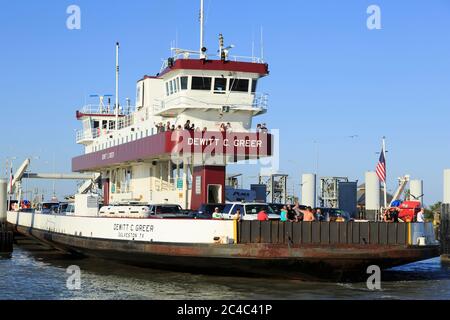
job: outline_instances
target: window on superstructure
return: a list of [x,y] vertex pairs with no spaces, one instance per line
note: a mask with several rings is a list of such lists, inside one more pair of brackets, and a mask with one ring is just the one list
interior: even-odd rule
[[257,79],[253,79],[252,82],[252,93],[256,93],[258,81]]
[[165,86],[166,84],[166,94],[168,97],[170,93],[169,90],[169,84],[166,82]]
[[178,91],[178,84],[177,79],[173,79],[175,80],[172,80],[174,88],[174,93],[177,93]]
[[230,86],[230,91],[237,92],[248,92],[249,90],[249,80],[247,79],[231,79]]
[[171,80],[169,83],[169,90],[171,96],[174,92],[173,83]]
[[188,88],[188,78],[186,75],[185,77],[181,77],[180,80],[180,86],[181,90],[187,90]]
[[210,91],[211,89],[212,82],[212,78],[208,77],[192,77],[192,84],[191,86],[192,90],[201,90]]
[[227,78],[215,78],[214,89],[214,93],[223,94],[225,94],[227,89]]

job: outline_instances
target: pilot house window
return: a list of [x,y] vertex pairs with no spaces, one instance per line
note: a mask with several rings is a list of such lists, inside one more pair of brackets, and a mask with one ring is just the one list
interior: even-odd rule
[[214,88],[214,92],[217,93],[225,93],[227,88],[227,79],[225,78],[215,78]]
[[181,90],[187,90],[188,88],[188,77],[182,77],[180,78],[181,82]]
[[212,80],[210,77],[192,77],[192,87],[191,85],[192,90],[202,90],[209,91],[211,90]]
[[249,80],[247,79],[231,79],[230,86],[230,91],[239,92],[248,92],[249,90]]
[[256,93],[258,80],[254,79],[253,81],[252,79],[252,93]]

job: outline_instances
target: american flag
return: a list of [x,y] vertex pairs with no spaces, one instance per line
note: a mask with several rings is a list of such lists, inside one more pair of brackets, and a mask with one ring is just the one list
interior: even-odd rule
[[384,150],[382,150],[378,164],[376,170],[377,175],[381,182],[386,182],[386,165],[385,154]]

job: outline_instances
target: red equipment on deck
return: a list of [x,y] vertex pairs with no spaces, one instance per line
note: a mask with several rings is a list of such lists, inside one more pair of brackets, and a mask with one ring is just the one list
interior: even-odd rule
[[414,222],[416,217],[417,213],[421,210],[422,206],[421,202],[417,201],[404,201],[399,207],[400,211],[399,215],[399,219],[400,219],[405,222]]

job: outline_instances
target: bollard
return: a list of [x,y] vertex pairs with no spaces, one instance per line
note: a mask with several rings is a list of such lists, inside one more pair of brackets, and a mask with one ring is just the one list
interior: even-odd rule
[[7,216],[7,182],[4,180],[0,180],[0,224],[6,224]]
[[379,215],[381,205],[380,202],[381,189],[380,188],[380,182],[376,172],[366,172],[365,177],[365,214],[364,219],[372,221],[377,221],[378,213]]

